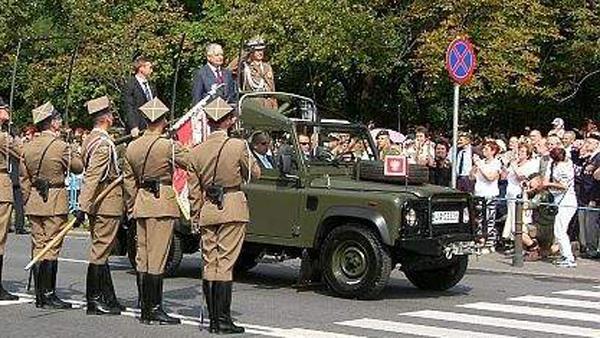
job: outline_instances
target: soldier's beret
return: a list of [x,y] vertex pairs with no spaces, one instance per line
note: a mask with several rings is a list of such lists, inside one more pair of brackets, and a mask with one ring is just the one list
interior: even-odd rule
[[220,97],[216,98],[209,103],[203,108],[208,118],[216,122],[220,120],[233,111],[233,107]]
[[42,105],[32,110],[33,124],[37,124],[45,120],[50,117],[58,115],[58,112],[54,107],[50,101],[48,101]]
[[165,113],[169,111],[169,110],[165,104],[157,98],[155,98],[142,105],[139,109],[150,122],[154,122],[161,118]]
[[85,103],[89,115],[94,115],[94,114],[102,112],[108,109],[111,105],[110,100],[107,96],[103,96],[98,98],[90,100]]

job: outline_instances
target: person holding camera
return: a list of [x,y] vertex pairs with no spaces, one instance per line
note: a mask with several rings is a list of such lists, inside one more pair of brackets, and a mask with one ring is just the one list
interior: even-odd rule
[[[80,174],[83,170],[82,158],[72,148],[69,144],[60,139],[62,120],[61,116],[51,103],[47,103],[33,110],[33,122],[42,133],[24,146],[20,173],[21,184],[25,206],[25,214],[29,217],[32,227],[31,235],[33,248],[32,253],[34,257],[66,226],[68,218],[68,193],[65,187],[65,178],[69,172]],[[36,296],[36,308],[69,309],[73,306],[61,300],[56,295],[56,283],[59,253],[62,247],[62,241],[58,241],[33,267]]]
[[570,222],[577,210],[577,199],[574,187],[574,171],[572,162],[567,158],[565,149],[559,147],[551,150],[549,155],[552,161],[548,169],[542,186],[549,191],[553,197],[554,203],[558,205],[555,217],[554,226],[554,234],[555,240],[558,244],[561,255],[561,259],[554,263],[559,267],[565,267],[569,268],[577,266],[571,247],[569,237],[567,233]]
[[192,222],[199,224],[202,239],[203,271],[203,292],[209,312],[210,322],[209,333],[229,334],[244,333],[244,328],[234,324],[231,315],[231,310],[233,268],[241,250],[249,220],[249,211],[245,193],[240,189],[243,183],[260,177],[261,169],[250,152],[248,144],[242,140],[228,137],[228,130],[237,122],[237,116],[232,107],[219,97],[207,105],[204,109],[209,120],[209,125],[213,131],[204,142],[195,147],[190,154],[191,162],[189,179]]
[[129,144],[123,164],[125,199],[130,216],[136,220],[137,244],[136,265],[138,290],[141,309],[140,322],[144,324],[158,323],[163,324],[180,324],[179,319],[168,316],[162,307],[163,275],[171,243],[175,222],[180,218],[180,212],[172,182],[172,177],[175,167],[188,168],[187,152],[177,143],[163,135],[168,125],[166,118],[167,108],[159,99],[155,98],[140,107],[149,127],[144,134]]

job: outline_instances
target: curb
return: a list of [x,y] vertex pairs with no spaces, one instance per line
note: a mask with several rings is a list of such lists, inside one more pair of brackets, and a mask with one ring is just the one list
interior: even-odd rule
[[596,277],[581,275],[569,275],[558,273],[537,272],[502,269],[481,267],[468,268],[467,272],[484,272],[496,274],[510,274],[523,276],[562,279],[574,280],[595,283],[600,283],[600,278]]

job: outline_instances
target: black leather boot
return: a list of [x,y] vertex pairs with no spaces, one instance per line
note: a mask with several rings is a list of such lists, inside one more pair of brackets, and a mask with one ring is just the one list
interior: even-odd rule
[[138,272],[137,275],[138,297],[138,305],[141,311],[140,323],[145,324],[151,324],[150,318],[151,306],[151,299],[150,295],[151,291],[148,287],[148,274],[146,273]]
[[101,285],[103,278],[104,271],[102,270],[102,266],[90,263],[88,266],[86,282],[86,292],[87,308],[86,313],[89,315],[116,315],[120,314],[119,309],[113,308],[106,301],[101,290]]
[[108,262],[101,266],[102,276],[100,286],[105,301],[108,306],[114,310],[112,311],[118,310],[119,312],[127,310],[125,309],[127,308],[119,303],[115,293],[114,287],[110,270]]
[[245,329],[243,327],[235,325],[232,320],[231,315],[232,286],[232,281],[226,282],[217,282],[218,298],[219,304],[219,333],[226,334],[240,334],[245,332]]
[[3,257],[4,256],[0,255],[0,301],[15,301],[19,299],[20,298],[16,296],[11,294],[4,289],[2,285],[2,277],[3,261]]
[[72,309],[72,305],[59,299],[56,294],[56,285],[57,273],[58,265],[56,259],[51,261],[46,261],[45,267],[44,278],[46,279],[44,282],[44,306],[42,307],[46,307],[54,309]]
[[137,307],[141,310],[142,309],[143,299],[142,300],[143,294],[143,285],[144,277],[145,273],[136,271],[136,282],[138,293]]
[[37,308],[42,308],[44,304],[43,291],[44,289],[43,282],[45,279],[43,276],[44,269],[42,269],[42,265],[45,261],[38,262],[34,263],[33,270],[33,275],[35,294],[35,304]]
[[219,327],[218,314],[215,310],[214,293],[215,290],[213,281],[203,280],[203,292],[206,302],[209,314],[209,333],[219,333]]
[[144,283],[145,292],[148,291],[150,304],[149,313],[147,318],[150,323],[157,322],[162,325],[172,325],[181,323],[180,319],[171,317],[163,310],[162,305],[163,277],[160,275],[147,274]]

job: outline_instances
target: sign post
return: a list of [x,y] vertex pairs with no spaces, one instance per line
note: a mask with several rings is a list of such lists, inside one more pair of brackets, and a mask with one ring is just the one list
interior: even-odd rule
[[449,44],[446,54],[446,68],[450,76],[455,83],[454,88],[453,120],[452,133],[453,131],[452,152],[452,179],[451,184],[453,188],[457,188],[457,180],[458,176],[457,167],[459,111],[459,100],[460,86],[466,84],[471,80],[476,67],[476,57],[473,46],[467,38],[459,37]]

